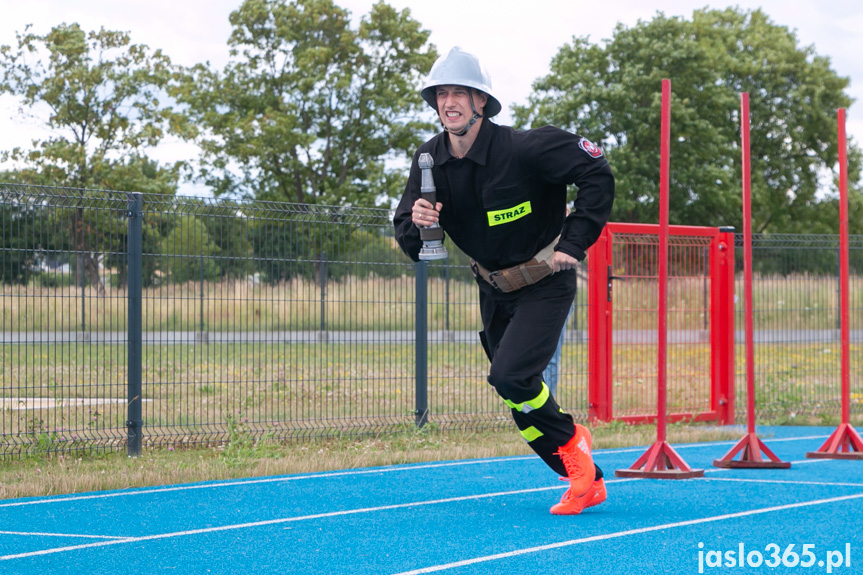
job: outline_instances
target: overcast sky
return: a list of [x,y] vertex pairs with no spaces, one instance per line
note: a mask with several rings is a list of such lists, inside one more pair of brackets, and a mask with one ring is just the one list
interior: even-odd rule
[[[724,2],[702,2],[686,0],[608,0],[591,2],[580,0],[532,0],[528,3],[514,0],[387,0],[395,9],[410,8],[413,17],[431,32],[430,40],[441,54],[456,44],[478,55],[492,75],[494,94],[505,107],[498,120],[505,124],[511,122],[510,104],[526,104],[533,80],[548,73],[549,61],[562,45],[576,36],[587,36],[596,43],[610,38],[617,22],[630,26],[653,17],[658,12],[690,18],[694,9],[706,7],[719,8],[735,5],[745,9],[763,8],[774,23],[796,31],[800,46],[814,45],[817,53],[830,58],[833,70],[851,81],[848,92],[857,102],[848,109],[848,135],[859,142],[863,137],[863,24],[863,2],[856,0],[775,0]],[[242,0],[0,0],[0,45],[15,43],[15,33],[32,23],[34,33],[43,34],[56,24],[77,22],[86,30],[105,29],[129,31],[133,42],[164,50],[176,64],[188,65],[208,61],[219,69],[227,60],[226,41],[230,32],[229,13],[238,7]],[[14,100],[4,96],[0,100],[0,149],[29,145],[30,138],[44,136],[32,122],[21,118]],[[162,146],[155,157],[164,161],[193,158],[191,147],[175,143]],[[356,19],[370,12],[373,0],[335,0],[336,4],[348,9]],[[184,186],[180,193],[194,193],[189,186]]]

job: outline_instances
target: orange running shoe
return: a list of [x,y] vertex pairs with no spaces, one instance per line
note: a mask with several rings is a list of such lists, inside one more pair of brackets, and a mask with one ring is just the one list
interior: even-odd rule
[[585,427],[576,423],[574,436],[566,445],[562,446],[556,454],[560,456],[566,470],[570,483],[570,490],[573,496],[580,496],[587,492],[595,480],[595,468],[591,454],[591,432]]
[[602,478],[593,482],[592,486],[586,493],[581,496],[575,497],[571,496],[571,489],[567,490],[559,503],[551,507],[551,513],[557,515],[575,515],[580,514],[583,510],[603,503],[607,497],[607,493],[604,481]]
[[601,477],[599,480],[593,482],[592,487],[584,497],[590,496],[590,500],[584,505],[584,509],[598,505],[607,500],[607,493],[604,481]]

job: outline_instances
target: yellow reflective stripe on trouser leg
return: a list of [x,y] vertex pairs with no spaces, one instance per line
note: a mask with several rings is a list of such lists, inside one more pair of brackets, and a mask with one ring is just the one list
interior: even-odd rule
[[522,403],[518,404],[506,399],[504,401],[509,407],[518,411],[525,413],[541,408],[550,397],[550,391],[544,381],[542,384],[542,391],[537,397]]
[[523,430],[520,430],[520,433],[525,440],[529,443],[535,440],[544,435],[541,431],[532,426],[531,426]]

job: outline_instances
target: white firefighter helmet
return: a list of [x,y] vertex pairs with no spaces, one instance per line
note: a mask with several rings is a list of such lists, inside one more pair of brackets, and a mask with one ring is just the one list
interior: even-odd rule
[[439,57],[432,67],[422,89],[421,94],[423,98],[431,107],[437,111],[437,99],[435,87],[442,85],[455,85],[469,87],[484,92],[488,98],[482,117],[493,117],[501,111],[501,104],[491,93],[492,88],[490,75],[481,65],[477,57],[458,46],[454,46],[446,56]]

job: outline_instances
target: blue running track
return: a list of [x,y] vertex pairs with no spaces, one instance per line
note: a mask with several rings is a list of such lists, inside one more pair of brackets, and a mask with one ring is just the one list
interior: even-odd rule
[[0,574],[291,574],[506,574],[815,573],[863,574],[863,461],[805,459],[805,452],[818,449],[833,429],[824,427],[758,427],[759,436],[782,459],[793,463],[789,470],[721,469],[711,467],[735,442],[674,445],[690,466],[705,469],[705,478],[685,480],[616,479],[613,470],[630,467],[646,447],[598,450],[593,455],[606,474],[608,501],[577,516],[557,517],[547,512],[567,487],[535,456],[408,465],[60,496],[0,501]]

